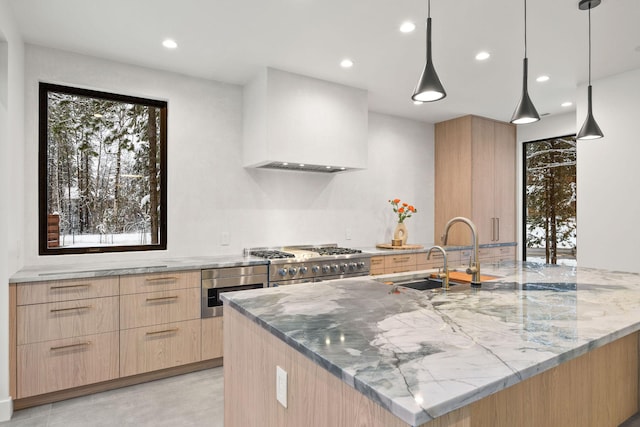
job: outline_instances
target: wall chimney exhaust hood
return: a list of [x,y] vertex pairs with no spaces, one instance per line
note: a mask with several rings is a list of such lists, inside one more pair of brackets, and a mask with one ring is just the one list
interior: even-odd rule
[[267,67],[257,77],[244,87],[243,160],[244,167],[333,173],[366,168],[368,155],[367,147],[368,113],[367,91]]

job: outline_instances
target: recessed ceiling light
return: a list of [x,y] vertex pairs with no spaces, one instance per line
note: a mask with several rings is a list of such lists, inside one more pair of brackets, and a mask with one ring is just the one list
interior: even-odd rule
[[342,68],[350,68],[354,65],[353,61],[347,58],[348,59],[343,59],[340,64]]
[[162,43],[162,45],[166,48],[170,49],[174,49],[177,48],[178,45],[177,44],[174,40],[170,39],[165,39]]
[[490,57],[490,53],[485,51],[482,51],[477,54],[476,53],[475,59],[480,61],[488,59]]
[[282,164],[283,166],[287,166],[288,164],[288,162],[283,162]]
[[574,104],[571,102],[564,102],[560,105],[563,107],[568,107],[572,105]]
[[299,167],[303,168],[305,165],[306,164],[299,164]]
[[331,169],[333,167],[329,166],[324,167],[327,169]]
[[537,83],[538,82],[545,82],[549,80],[551,78],[547,75],[542,75],[536,78]]
[[416,28],[416,27],[415,23],[408,21],[406,21],[402,23],[399,29],[401,33],[408,33],[413,32]]
[[347,169],[345,167],[341,167],[340,170],[344,170],[343,171]]

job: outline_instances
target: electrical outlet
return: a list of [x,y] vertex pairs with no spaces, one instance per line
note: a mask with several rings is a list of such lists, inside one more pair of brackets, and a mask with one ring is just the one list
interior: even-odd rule
[[220,242],[221,246],[228,246],[230,243],[230,236],[229,232],[221,232],[220,237]]
[[276,370],[276,393],[277,401],[285,408],[287,408],[287,372],[283,369],[277,365]]
[[352,236],[352,232],[351,228],[346,228],[345,233],[345,239],[347,240],[351,240]]

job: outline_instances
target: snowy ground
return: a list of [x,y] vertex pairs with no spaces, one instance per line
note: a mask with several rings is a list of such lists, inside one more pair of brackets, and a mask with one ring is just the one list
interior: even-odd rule
[[125,234],[94,234],[72,235],[60,235],[60,247],[70,248],[81,247],[110,246],[119,245],[121,246],[130,245],[148,244],[151,242],[150,233],[129,233]]

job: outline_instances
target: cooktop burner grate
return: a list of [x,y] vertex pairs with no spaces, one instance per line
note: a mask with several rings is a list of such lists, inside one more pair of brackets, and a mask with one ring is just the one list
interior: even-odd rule
[[254,250],[250,252],[251,255],[267,259],[274,259],[293,258],[296,256],[290,253],[276,250]]
[[357,249],[346,248],[336,247],[313,247],[308,250],[313,251],[321,255],[342,255],[355,254],[362,253],[362,251]]

